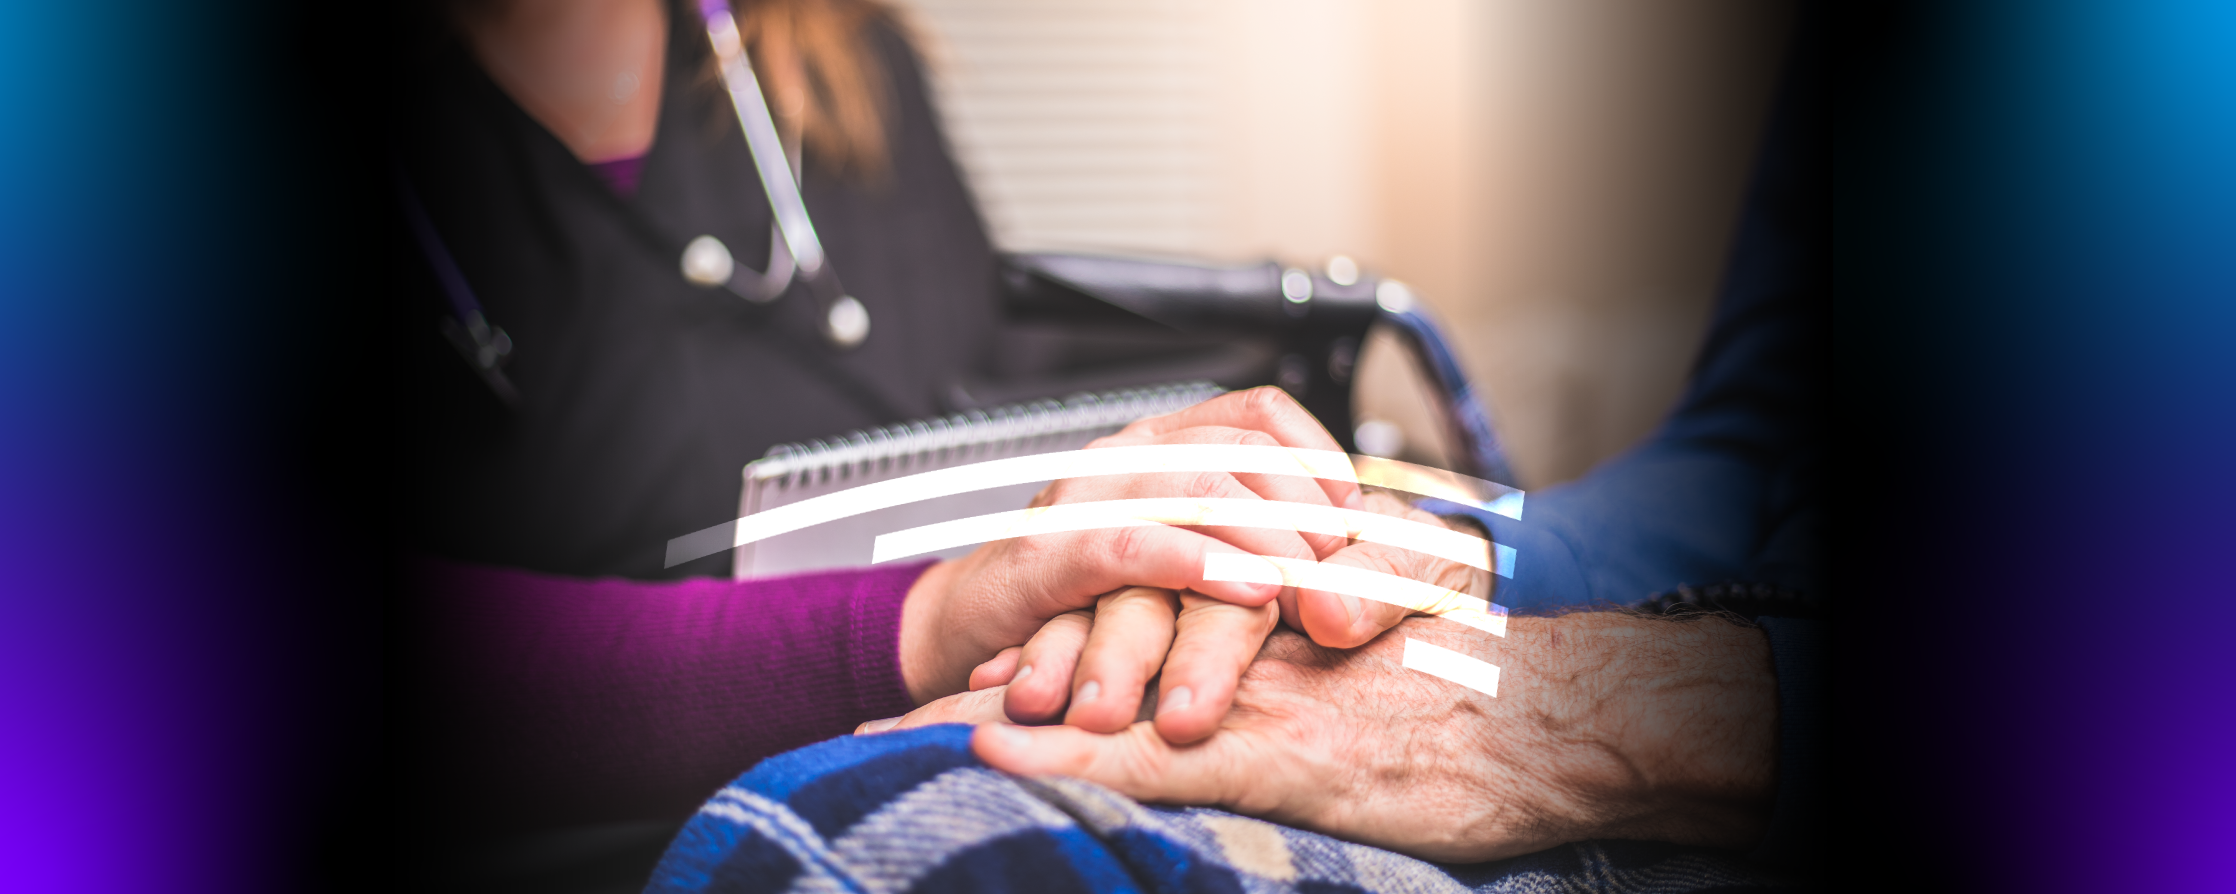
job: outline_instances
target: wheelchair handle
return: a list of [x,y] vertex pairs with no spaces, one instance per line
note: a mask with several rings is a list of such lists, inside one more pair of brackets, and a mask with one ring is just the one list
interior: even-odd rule
[[1000,290],[1005,309],[1012,317],[1087,320],[1124,316],[1148,320],[1187,334],[1277,338],[1284,352],[1275,379],[1335,434],[1346,450],[1353,450],[1350,380],[1368,329],[1380,322],[1407,344],[1421,370],[1438,392],[1436,405],[1451,442],[1458,448],[1455,471],[1508,484],[1515,480],[1490,420],[1435,317],[1402,283],[1368,275],[1340,284],[1322,274],[1270,262],[1226,266],[1181,261],[1056,252],[1021,252],[1002,255]]

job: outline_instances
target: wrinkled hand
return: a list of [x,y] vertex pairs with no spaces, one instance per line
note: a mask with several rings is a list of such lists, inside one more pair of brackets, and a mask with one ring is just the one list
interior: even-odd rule
[[[1219,732],[1195,745],[1173,746],[1145,722],[1110,735],[1069,727],[1024,728],[999,723],[998,687],[935,702],[900,723],[980,722],[973,749],[993,767],[1025,775],[1056,774],[1088,779],[1143,801],[1216,806],[1438,861],[1480,861],[1531,852],[1568,841],[1616,837],[1729,847],[1747,847],[1764,829],[1772,786],[1775,692],[1765,639],[1756,630],[1713,619],[1681,622],[1616,614],[1580,614],[1548,619],[1516,618],[1503,640],[1433,619],[1414,618],[1359,650],[1322,649],[1289,632],[1275,632],[1245,676]],[[1465,652],[1502,667],[1497,698],[1401,667],[1407,637]]]

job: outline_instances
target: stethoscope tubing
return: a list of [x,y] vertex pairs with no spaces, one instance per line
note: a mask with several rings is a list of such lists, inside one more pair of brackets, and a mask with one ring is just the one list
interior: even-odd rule
[[[867,334],[868,316],[858,300],[846,294],[833,271],[828,268],[825,253],[806,207],[767,101],[752,66],[728,0],[702,0],[700,7],[722,79],[734,109],[787,254],[816,301],[823,335],[835,346],[845,350],[860,344]],[[755,287],[738,292],[751,300],[770,300],[785,287],[774,283],[780,261],[772,250],[769,270]]]

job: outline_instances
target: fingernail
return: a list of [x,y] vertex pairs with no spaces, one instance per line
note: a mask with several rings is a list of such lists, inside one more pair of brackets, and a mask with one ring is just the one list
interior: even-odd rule
[[870,721],[863,724],[858,733],[872,733],[881,732],[891,729],[901,721],[901,717],[888,718]]
[[1006,724],[995,725],[993,735],[1000,740],[1003,746],[1015,750],[1021,750],[1028,749],[1032,743],[1032,737],[1022,727]]
[[1157,711],[1158,716],[1187,709],[1192,703],[1192,693],[1191,688],[1184,686],[1174,688],[1165,694],[1160,702]]
[[1343,508],[1355,510],[1364,508],[1363,492],[1354,489],[1346,498],[1343,504]]
[[1080,704],[1091,703],[1099,697],[1100,689],[1098,681],[1089,681],[1080,688],[1075,696],[1074,701]]
[[1030,665],[1024,665],[1019,668],[1013,676],[1011,686],[1020,683],[1030,676],[1034,668]]
[[1342,603],[1347,614],[1347,626],[1356,626],[1361,617],[1362,610],[1360,599],[1350,594],[1338,593],[1338,597]]

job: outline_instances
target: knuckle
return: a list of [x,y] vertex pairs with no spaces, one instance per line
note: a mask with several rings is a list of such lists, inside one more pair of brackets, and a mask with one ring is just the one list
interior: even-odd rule
[[1011,538],[997,543],[1009,553],[1013,564],[1024,567],[1031,567],[1046,563],[1062,555],[1065,551],[1056,537],[1042,535]]
[[1183,493],[1189,496],[1202,497],[1224,496],[1235,483],[1233,477],[1227,472],[1200,472],[1192,473],[1184,485]]
[[1479,584],[1478,579],[1486,573],[1465,565],[1443,560],[1434,560],[1431,576],[1427,579],[1448,589],[1464,593],[1475,593]]
[[1066,611],[1050,619],[1044,627],[1063,635],[1083,637],[1092,628],[1095,616],[1092,609],[1083,608]]
[[1218,443],[1248,446],[1280,446],[1280,442],[1271,435],[1259,429],[1238,427],[1219,427],[1208,430],[1214,433]]
[[1156,528],[1144,526],[1107,529],[1103,535],[1105,557],[1120,568],[1133,568],[1145,562],[1154,554]]
[[1161,738],[1150,729],[1144,737],[1145,725],[1137,724],[1128,729],[1125,734],[1112,743],[1116,748],[1105,753],[1104,766],[1098,768],[1117,780],[1123,780],[1128,786],[1138,789],[1152,787],[1165,778],[1168,762]]
[[1340,563],[1367,570],[1409,577],[1412,570],[1410,557],[1403,551],[1377,543],[1361,543],[1344,550],[1339,557]]
[[1262,386],[1241,392],[1240,398],[1245,410],[1251,413],[1272,416],[1281,415],[1296,407],[1295,400],[1283,389],[1273,386]]
[[1104,612],[1113,610],[1131,613],[1137,612],[1150,616],[1162,616],[1172,614],[1171,606],[1175,603],[1172,591],[1162,588],[1139,586],[1129,586],[1103,596],[1098,611]]
[[1228,445],[1258,443],[1250,438],[1257,433],[1252,429],[1224,425],[1198,425],[1173,432],[1165,436],[1164,440],[1173,443]]
[[1256,430],[1241,430],[1236,442],[1241,444],[1255,446],[1279,446],[1279,441],[1267,433]]

